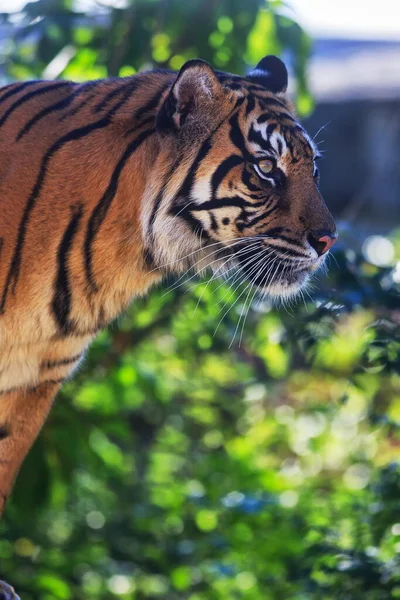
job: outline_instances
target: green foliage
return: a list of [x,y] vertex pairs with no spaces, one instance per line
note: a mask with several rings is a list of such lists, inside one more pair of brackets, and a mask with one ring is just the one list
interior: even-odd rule
[[[154,290],[147,299],[136,301],[126,315],[98,337],[78,375],[61,391],[47,424],[24,465],[0,530],[0,574],[16,586],[23,600],[106,600],[119,597],[126,600],[233,600],[383,600],[400,597],[400,471],[399,464],[400,370],[399,270],[394,259],[380,268],[343,228],[327,277],[321,278],[310,299],[279,309],[250,297],[242,287],[232,292],[219,282],[189,281]],[[70,1],[38,0],[17,17],[17,33],[3,64],[10,77],[38,76],[57,55],[72,56],[57,75],[82,79],[108,74],[127,74],[152,62],[174,67],[195,54],[222,68],[241,72],[268,51],[295,50],[300,98],[307,99],[304,72],[309,43],[299,27],[284,15],[282,2],[187,2],[138,1],[126,8],[104,8],[95,19],[75,11]],[[399,258],[400,236],[395,232],[390,238]]]
[[285,52],[297,75],[299,108],[304,113],[311,111],[312,102],[307,86],[305,70],[310,50],[310,39],[290,16],[282,0],[225,0],[218,2],[199,0],[184,2],[180,0],[143,0],[101,3],[88,1],[89,9],[85,14],[70,0],[37,0],[27,4],[23,12],[16,17],[0,12],[0,23],[13,23],[16,27],[14,36],[5,47],[4,57],[0,61],[0,68],[14,79],[37,77],[59,77],[83,80],[112,76],[126,76],[147,68],[155,67],[179,69],[186,60],[200,56],[218,69],[241,74],[253,67],[265,54]]

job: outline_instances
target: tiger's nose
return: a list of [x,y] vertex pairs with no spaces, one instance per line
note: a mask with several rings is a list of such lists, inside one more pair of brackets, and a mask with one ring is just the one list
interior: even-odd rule
[[307,237],[307,240],[312,247],[316,250],[318,256],[321,256],[329,251],[337,240],[338,234],[336,233],[330,233],[326,231],[310,231]]

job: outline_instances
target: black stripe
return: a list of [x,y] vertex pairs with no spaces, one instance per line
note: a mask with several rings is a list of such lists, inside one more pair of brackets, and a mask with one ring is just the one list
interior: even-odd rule
[[211,141],[212,135],[205,140],[205,141],[200,148],[194,161],[189,169],[187,174],[185,178],[180,187],[177,197],[182,197],[186,199],[186,200],[190,200],[192,187],[199,168],[202,162],[207,155],[210,151],[212,147]]
[[269,242],[268,245],[269,247],[274,249],[276,255],[281,258],[288,258],[288,256],[299,257],[304,259],[307,255],[304,253],[298,252],[292,248],[284,247],[280,246],[276,246]]
[[43,362],[40,366],[41,369],[50,369],[62,366],[66,366],[78,361],[82,356],[84,352],[82,352],[78,354],[73,356],[62,359],[61,359],[54,361],[49,361]]
[[175,170],[175,165],[173,165],[168,174],[160,189],[155,201],[151,216],[149,222],[149,229],[148,231],[149,239],[152,239],[153,235],[152,229],[154,224],[159,207],[163,198],[165,187]]
[[215,74],[217,75],[218,79],[221,83],[228,84],[228,83],[237,81],[244,82],[243,78],[237,75],[224,72],[223,71],[215,70]]
[[117,81],[115,87],[104,96],[93,108],[93,112],[98,112],[102,110],[106,105],[107,103],[118,95],[125,91],[126,87],[126,86],[122,85],[118,85]]
[[63,378],[47,380],[41,382],[34,386],[27,387],[23,386],[16,386],[6,389],[0,390],[0,395],[3,395],[19,391],[24,393],[29,392],[34,392],[43,385],[48,384],[59,384],[65,381],[66,377]]
[[193,208],[188,207],[188,212],[194,212],[213,209],[224,208],[233,206],[238,207],[244,208],[246,204],[245,200],[237,195],[233,197],[215,198],[197,205]]
[[50,384],[60,384],[65,382],[66,377],[60,377],[62,378],[53,379],[42,381],[34,388],[32,389],[34,390],[43,385]]
[[0,127],[4,124],[10,115],[18,108],[23,104],[36,96],[41,95],[54,90],[73,85],[75,85],[70,82],[54,82],[51,84],[39,87],[39,89],[34,90],[26,94],[13,103],[7,110],[3,116],[0,120]]
[[258,188],[257,193],[252,194],[250,193],[246,194],[246,198],[249,198],[253,200],[257,200],[259,202],[247,202],[248,206],[255,208],[261,206],[265,205],[265,190],[262,190]]
[[236,82],[232,82],[226,81],[222,78],[220,78],[220,80],[224,85],[224,87],[228,87],[230,90],[235,91],[243,88],[244,87],[240,84]]
[[98,112],[104,109],[107,104],[118,95],[123,94],[126,96],[130,97],[131,94],[144,84],[144,80],[138,76],[134,78],[116,79],[116,87],[114,88],[103,97],[101,101],[96,104],[93,109],[93,112]]
[[8,426],[4,425],[0,425],[0,441],[5,439],[6,438],[10,435],[10,431]]
[[235,105],[232,111],[230,112],[232,113],[237,109],[244,103],[246,98],[243,96],[236,99]]
[[128,138],[131,134],[136,132],[139,128],[139,127],[143,127],[155,122],[155,118],[154,116],[150,116],[139,123],[137,123],[132,127],[125,132],[124,134],[124,138]]
[[16,386],[14,387],[3,389],[0,390],[0,395],[4,395],[10,393],[11,393],[18,390],[20,390],[24,389],[17,386]]
[[[260,185],[261,184],[257,185],[252,182],[252,177],[254,174],[254,170],[252,167],[248,167],[243,169],[241,178],[243,183],[247,188],[247,189],[251,191],[260,193]],[[264,181],[264,185],[268,182]],[[265,205],[265,201],[264,199],[264,203]]]
[[259,99],[264,106],[274,107],[278,107],[284,109],[285,113],[287,110],[287,106],[275,96],[263,96],[265,95],[259,96],[255,96]]
[[2,93],[16,85],[18,85],[14,82],[0,86],[0,93]]
[[250,94],[247,98],[246,115],[248,115],[254,110],[255,106],[255,98],[251,95]]
[[123,94],[126,101],[137,89],[143,85],[144,81],[142,78],[136,77],[133,79],[129,79],[127,84],[124,79],[117,79],[118,84],[117,87],[108,92],[101,101],[97,103],[95,107],[93,108],[93,112],[98,112],[103,109],[108,102],[117,96]]
[[245,139],[242,132],[238,122],[238,117],[236,113],[230,118],[229,123],[231,128],[230,131],[230,139],[233,144],[237,147],[242,154],[245,159],[251,162],[255,159],[248,151],[246,146]]
[[2,103],[10,97],[18,93],[22,90],[34,84],[38,84],[41,82],[35,81],[27,81],[29,82],[25,82],[18,84],[11,84],[5,88],[1,88],[3,92],[3,89],[8,89],[9,87],[13,88],[8,91],[2,96],[0,98],[0,104]]
[[71,325],[69,317],[71,308],[71,290],[68,271],[68,260],[74,238],[78,230],[80,220],[83,213],[83,206],[81,204],[71,207],[72,215],[69,223],[65,231],[59,246],[57,257],[58,269],[55,284],[55,290],[52,302],[52,309],[59,327],[63,334],[68,333],[71,329]]
[[[132,117],[134,121],[139,121],[139,122],[125,132],[124,137],[128,137],[128,136],[136,131],[139,125],[141,126],[152,120],[155,120],[156,116],[153,111],[158,107],[161,98],[163,93],[170,85],[164,85],[161,89],[157,91],[155,95],[144,105],[137,110]],[[153,114],[140,122],[140,120],[145,115],[149,112]],[[159,131],[159,122],[157,125]]]
[[277,127],[277,123],[269,123],[266,128],[266,132],[267,136],[271,136],[273,134]]
[[150,270],[152,270],[156,268],[156,266],[153,254],[151,250],[147,248],[143,250],[143,260],[146,267]]
[[281,121],[283,120],[287,120],[293,123],[294,125],[289,127],[294,127],[297,123],[297,121],[287,112],[275,112],[277,111],[271,112],[267,109],[271,107],[270,106],[269,104],[268,106],[263,109],[268,111],[267,112],[266,112],[257,119],[259,123],[262,123],[270,119],[273,119]]
[[[183,211],[181,205],[172,204],[170,211],[171,214],[176,215],[177,211],[189,224],[194,232],[199,229],[203,232],[203,239],[205,232],[202,223],[196,219],[191,213],[190,205],[192,204],[190,201],[192,186],[198,170],[202,162],[212,147],[211,141],[214,134],[220,125],[219,125],[203,143],[198,152],[194,161],[190,167],[181,185],[176,197],[183,199],[187,202],[187,207]],[[163,198],[164,186],[161,189],[155,202],[149,224],[149,233],[151,238],[153,238],[153,234],[152,230],[160,204]],[[170,174],[171,176],[177,165],[173,165]]]
[[276,205],[271,208],[272,209],[267,210],[262,213],[257,217],[253,219],[248,221],[245,226],[247,227],[251,227],[267,217],[276,210],[277,210],[277,205]]
[[[205,157],[211,149],[211,139],[214,133],[214,131],[203,143],[198,152],[194,161],[190,167],[185,178],[184,179],[176,196],[178,198],[180,197],[188,201],[190,200],[191,191],[198,168]],[[160,204],[163,197],[164,187],[163,185],[156,199],[150,219],[149,224],[149,232],[151,239],[153,235],[152,230]],[[177,165],[173,165],[170,171],[167,181],[173,173]],[[183,211],[188,214],[181,215],[193,220],[188,211]],[[171,213],[174,214],[177,207],[173,206],[172,207]],[[181,207],[178,208],[181,212]]]
[[[257,118],[257,122],[260,124],[262,124],[269,120],[274,119],[275,117],[272,113],[268,112],[265,112]],[[274,124],[274,127],[276,127],[276,124]]]
[[0,304],[0,314],[4,313],[6,301],[11,284],[14,292],[19,278],[23,247],[30,217],[41,191],[47,172],[49,163],[52,157],[67,143],[78,140],[97,130],[105,127],[109,125],[112,117],[128,98],[128,96],[124,96],[106,115],[99,120],[88,125],[72,130],[60,138],[48,149],[43,158],[36,182],[28,200],[19,226],[17,241],[12,260],[7,276]]
[[258,92],[262,94],[267,93],[272,93],[261,83],[257,83],[255,82],[249,83],[249,80],[245,80],[247,81],[246,89],[251,92],[257,94]]
[[[182,196],[186,199],[190,199],[190,195],[194,180],[200,165],[211,149],[212,147],[212,138],[221,125],[221,122],[212,132],[208,138],[203,143],[198,152],[196,157],[187,174],[181,186],[177,196]],[[236,109],[240,106],[244,99],[245,98],[239,98],[240,102],[236,102],[232,112],[237,110]],[[238,128],[237,118],[237,114],[230,118],[230,124],[235,123]],[[244,145],[244,140],[242,135],[243,143]],[[241,151],[242,148],[238,146]],[[246,151],[245,147],[243,151]],[[240,157],[237,157],[238,160]]]
[[18,84],[15,82],[0,86],[0,99],[2,95],[6,95],[12,88],[22,84]]
[[180,212],[177,207],[171,210],[171,214],[177,215],[177,213],[184,218],[186,222],[190,227],[195,236],[198,237],[201,233],[201,241],[205,242],[211,239],[208,233],[204,228],[202,222],[195,217],[190,211],[189,208],[184,211],[180,210]]
[[[90,335],[93,336],[99,332],[100,330],[105,328],[109,324],[105,320],[103,321],[97,319],[97,324],[91,327],[83,329],[79,329],[77,323],[73,322],[73,336],[75,339],[79,337],[86,337]],[[55,333],[52,339],[57,340],[61,340],[65,339],[65,335],[61,333]]]
[[276,233],[273,235],[269,232],[273,230],[270,230],[266,232],[265,233],[277,240],[281,240],[299,248],[304,249],[304,245],[300,242],[289,237],[281,234],[276,234]]
[[218,228],[218,223],[213,213],[211,211],[210,213],[211,225],[210,225],[212,230],[215,231],[217,231],[219,227]]
[[157,108],[161,98],[166,89],[170,87],[171,84],[166,84],[153,95],[148,102],[139,109],[135,114],[136,119],[140,120],[141,117],[147,113]]
[[243,160],[241,156],[235,155],[231,155],[223,161],[218,167],[213,174],[211,179],[212,195],[215,195],[219,186],[228,173],[235,167],[242,164]]
[[84,246],[85,256],[85,267],[87,280],[92,290],[97,291],[97,286],[94,279],[92,260],[92,246],[99,230],[106,217],[108,211],[117,192],[120,175],[127,161],[130,157],[150,135],[156,131],[153,129],[142,131],[127,147],[120,159],[112,175],[108,186],[102,197],[94,209],[89,220]]
[[283,232],[289,232],[290,230],[290,229],[279,226],[279,227],[270,228],[264,232],[264,235],[273,236],[280,234]]
[[92,93],[90,93],[79,103],[68,111],[63,114],[58,120],[61,122],[68,118],[69,118],[75,115],[86,105],[96,96],[96,92],[92,90]]
[[82,90],[82,88],[78,88],[69,96],[51,105],[44,108],[37,113],[21,128],[16,137],[16,141],[19,141],[37,122],[51,113],[67,108],[74,99]]
[[260,131],[256,131],[253,124],[252,124],[249,131],[249,141],[253,142],[257,144],[266,151],[268,151],[275,155],[276,155],[276,151],[272,145],[269,139],[265,139]]

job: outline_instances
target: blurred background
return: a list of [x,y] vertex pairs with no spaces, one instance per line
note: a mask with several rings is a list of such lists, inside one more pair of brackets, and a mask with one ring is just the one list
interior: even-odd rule
[[397,0],[364,3],[360,0],[246,0],[35,0],[0,0],[0,83],[36,78],[84,80],[115,75],[126,76],[154,66],[178,69],[188,58],[201,57],[218,69],[244,74],[267,53],[281,54],[291,71],[291,92],[303,122],[325,156],[321,166],[321,189],[339,225],[340,237],[329,263],[329,275],[318,278],[307,296],[290,306],[274,308],[266,301],[249,303],[241,290],[228,290],[223,284],[204,281],[170,282],[134,304],[125,316],[98,337],[77,377],[63,388],[46,425],[24,465],[0,531],[0,576],[15,585],[23,600],[177,599],[198,600],[384,600],[400,597],[400,153],[400,26]]

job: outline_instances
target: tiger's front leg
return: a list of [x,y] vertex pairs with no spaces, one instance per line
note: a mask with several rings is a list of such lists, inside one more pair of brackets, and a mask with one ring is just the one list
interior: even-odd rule
[[51,407],[55,395],[61,383],[45,382],[34,388],[26,390],[21,389],[0,394],[0,517],[4,509],[7,499],[11,492],[15,478],[25,457],[37,436]]
[[[11,492],[17,474],[26,455],[37,436],[49,411],[55,395],[60,385],[59,383],[44,383],[31,390],[16,390],[0,395],[0,517],[4,509],[7,499]],[[0,600],[21,600],[13,588],[4,582],[0,580]]]

